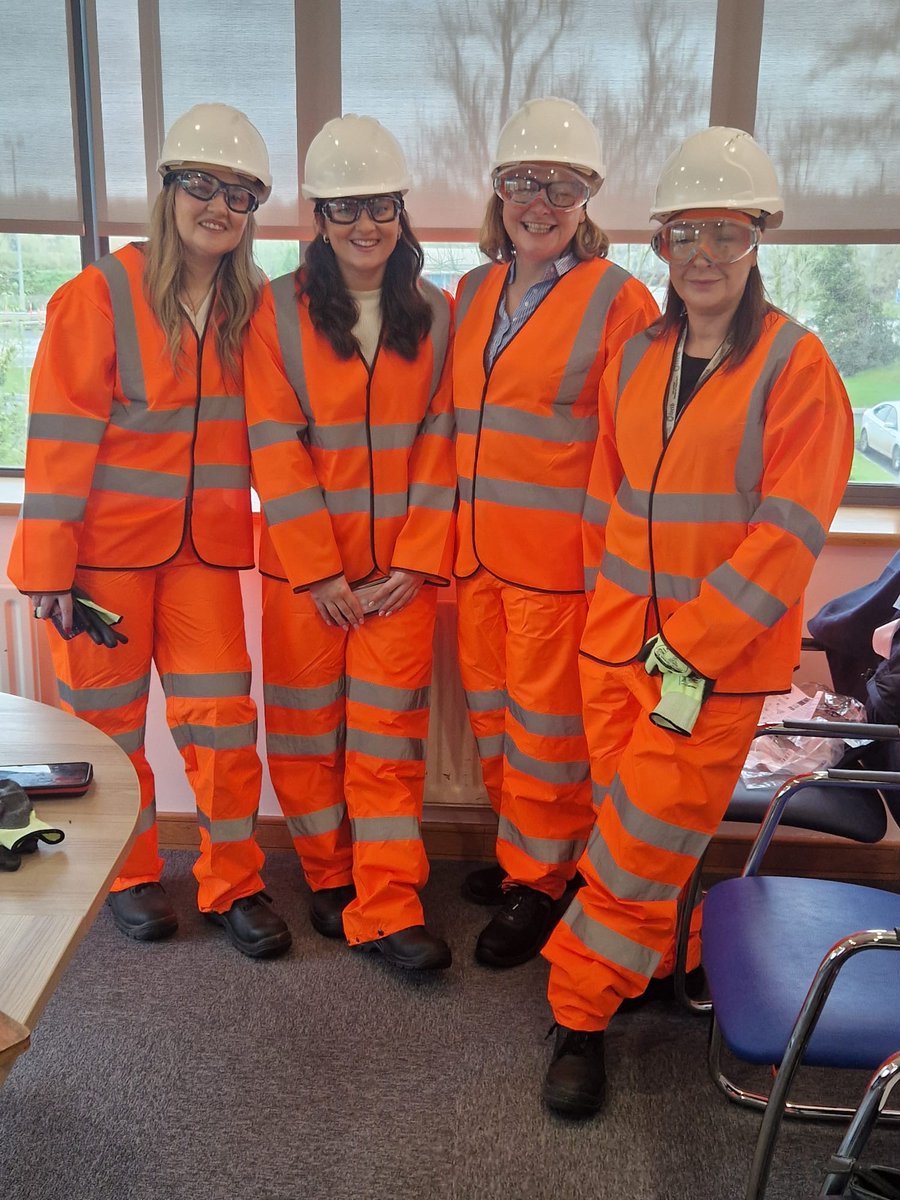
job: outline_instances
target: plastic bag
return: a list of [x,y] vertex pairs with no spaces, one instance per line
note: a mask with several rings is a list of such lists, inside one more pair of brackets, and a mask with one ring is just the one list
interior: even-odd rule
[[[805,772],[834,766],[844,755],[849,745],[860,744],[836,738],[817,738],[805,735],[797,736],[774,735],[755,738],[741,773],[740,783],[747,788],[765,788]],[[866,721],[864,705],[852,697],[832,693],[817,685],[810,685],[811,694],[794,685],[788,695],[767,696],[760,718],[760,724],[780,723],[787,720]]]

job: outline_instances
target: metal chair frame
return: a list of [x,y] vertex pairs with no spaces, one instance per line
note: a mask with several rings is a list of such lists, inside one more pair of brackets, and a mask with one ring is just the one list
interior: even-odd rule
[[853,1171],[881,1112],[885,1107],[893,1087],[900,1081],[900,1051],[890,1057],[879,1067],[871,1078],[862,1099],[838,1149],[829,1162],[829,1172],[824,1182],[820,1197],[843,1196]]

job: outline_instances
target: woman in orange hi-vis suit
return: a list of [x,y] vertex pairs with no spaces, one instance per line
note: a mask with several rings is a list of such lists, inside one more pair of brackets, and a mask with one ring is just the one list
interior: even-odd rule
[[578,647],[586,615],[580,522],[597,427],[597,390],[602,369],[618,348],[659,314],[646,287],[606,258],[608,239],[585,212],[605,173],[597,131],[576,105],[556,97],[529,101],[502,129],[492,167],[493,192],[482,232],[481,249],[493,262],[464,276],[458,291],[453,373],[460,503],[456,561],[461,674],[488,795],[499,818],[496,866],[473,872],[463,892],[476,902],[501,906],[477,940],[476,959],[491,967],[512,967],[536,956],[553,925],[593,822],[578,673]]
[[355,949],[376,951],[397,967],[436,971],[450,966],[450,947],[425,926],[419,893],[429,873],[420,831],[437,591],[450,581],[455,491],[448,357],[451,322],[450,297],[420,279],[423,258],[403,207],[409,180],[403,153],[393,136],[372,118],[349,115],[328,122],[311,143],[305,163],[303,195],[315,202],[316,235],[298,272],[273,282],[250,328],[245,363],[254,480],[262,502],[263,652],[269,770],[311,890],[310,917],[323,936],[344,937]]
[[199,907],[249,957],[272,956],[289,948],[291,935],[263,890],[261,853],[253,833],[261,781],[238,569],[253,566],[248,444],[240,378],[243,334],[264,282],[252,259],[253,212],[272,190],[267,151],[261,136],[244,114],[224,104],[202,104],[175,120],[158,161],[164,184],[151,215],[149,242],[129,245],[85,269],[52,297],[32,379],[24,503],[7,570],[15,585],[32,597],[36,616],[54,619],[66,632],[73,628],[73,589],[121,618],[126,641],[114,646],[48,632],[63,705],[110,735],[129,754],[140,780],[142,807],[136,840],[109,897],[117,928],[137,940],[155,940],[173,933],[178,921],[161,885],[153,776],[144,752],[144,729],[151,665],[156,664],[165,694],[167,718],[195,795],[200,826],[200,855],[195,867]]
[[594,592],[582,643],[581,672],[596,821],[579,869],[585,881],[543,951],[551,963],[549,998],[558,1027],[555,1049],[543,1088],[546,1104],[567,1115],[597,1112],[605,1095],[604,1028],[623,1002],[671,993],[676,907],[681,892],[725,812],[755,730],[764,694],[789,689],[800,646],[803,592],[848,478],[853,449],[853,421],[843,383],[817,337],[768,304],[756,262],[762,230],[780,224],[783,205],[772,164],[747,132],[713,127],[688,138],[663,167],[651,216],[661,223],[652,247],[669,266],[670,286],[661,321],[629,341],[604,373],[600,393],[600,427],[585,514],[585,556]]

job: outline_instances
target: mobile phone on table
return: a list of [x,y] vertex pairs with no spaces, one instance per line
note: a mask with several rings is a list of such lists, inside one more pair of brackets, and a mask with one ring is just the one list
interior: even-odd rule
[[86,792],[93,778],[93,768],[91,762],[63,762],[59,763],[0,765],[0,780],[11,780],[16,783],[33,799],[45,798],[50,799],[81,796]]

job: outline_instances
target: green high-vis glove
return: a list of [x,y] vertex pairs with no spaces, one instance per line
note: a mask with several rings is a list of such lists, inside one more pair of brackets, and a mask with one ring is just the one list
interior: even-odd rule
[[703,702],[711,687],[711,681],[694,673],[691,667],[681,659],[662,639],[658,634],[642,648],[639,658],[644,660],[646,672],[650,675],[659,674],[661,678],[661,699],[650,715],[651,722],[660,727],[683,736],[691,736]]

